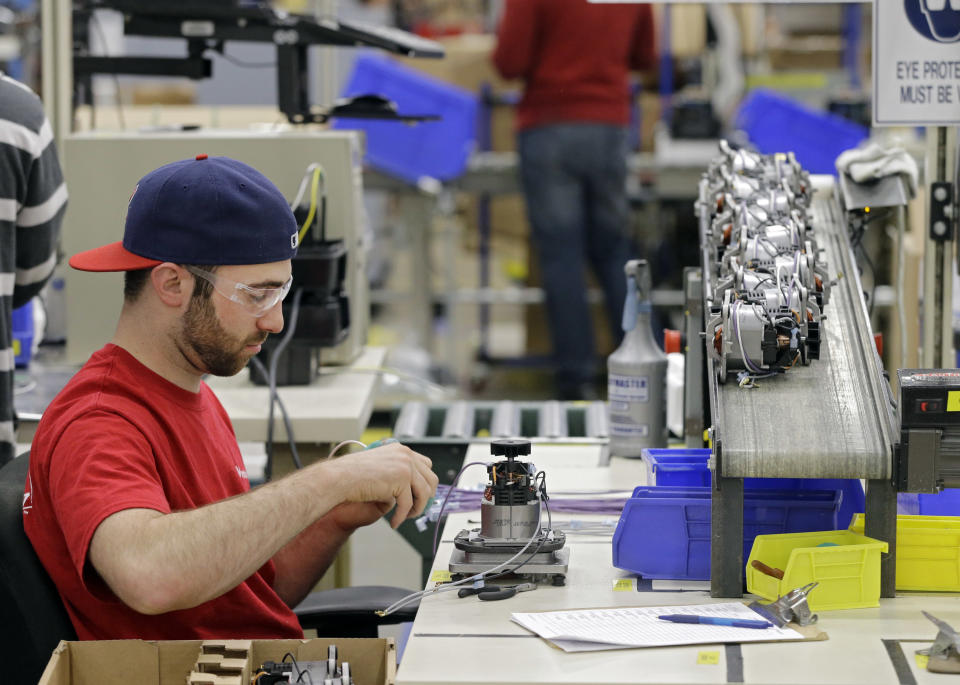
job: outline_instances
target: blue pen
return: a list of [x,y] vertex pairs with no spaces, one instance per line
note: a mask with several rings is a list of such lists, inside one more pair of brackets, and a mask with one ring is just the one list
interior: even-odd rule
[[670,615],[660,615],[657,619],[678,623],[694,623],[746,628],[761,629],[772,627],[773,624],[762,620],[755,620],[705,616],[682,614],[672,614]]
[[377,440],[369,444],[365,449],[373,449],[384,445],[398,442],[399,441],[392,437],[386,437]]

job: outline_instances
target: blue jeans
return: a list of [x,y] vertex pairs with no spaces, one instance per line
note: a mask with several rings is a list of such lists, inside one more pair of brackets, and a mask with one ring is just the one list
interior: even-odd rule
[[585,269],[588,261],[604,293],[610,328],[614,341],[620,341],[622,308],[626,293],[624,265],[631,255],[629,224],[630,218],[626,189],[627,129],[621,126],[595,123],[562,123],[542,126],[520,132],[518,139],[521,178],[534,246],[539,256],[551,339],[557,371],[557,389],[561,398],[576,398],[580,389],[594,381],[596,372],[595,345],[586,291]]

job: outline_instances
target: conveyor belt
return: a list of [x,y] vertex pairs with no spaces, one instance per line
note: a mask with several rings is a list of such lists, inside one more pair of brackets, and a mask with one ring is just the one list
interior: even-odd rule
[[819,246],[823,248],[830,274],[842,274],[833,287],[821,329],[822,343],[820,359],[771,378],[759,380],[755,389],[741,389],[732,377],[726,384],[718,384],[711,360],[707,362],[713,421],[713,438],[721,475],[730,478],[753,477],[890,478],[896,425],[891,396],[875,346],[859,278],[842,216],[831,186],[817,191],[813,199],[814,229]]
[[403,406],[394,426],[394,436],[403,441],[414,441],[419,443],[486,442],[499,438],[523,437],[538,441],[606,444],[609,438],[609,424],[605,402],[517,402],[505,400],[494,402],[459,401],[447,404],[431,404],[420,402],[409,402]]

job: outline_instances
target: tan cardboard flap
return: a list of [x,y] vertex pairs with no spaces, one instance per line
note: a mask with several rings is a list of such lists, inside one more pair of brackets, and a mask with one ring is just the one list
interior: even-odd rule
[[39,685],[70,685],[70,658],[69,643],[65,641],[61,641],[53,651],[51,658],[47,664],[40,678]]
[[159,685],[159,659],[158,648],[156,644],[138,640],[118,640],[114,641],[70,642],[71,660],[71,685],[128,685],[133,682],[142,685]]
[[824,641],[829,639],[828,634],[824,631],[820,630],[816,623],[814,624],[806,626],[800,626],[792,622],[787,625],[787,627],[794,630],[804,636],[804,641]]
[[205,640],[202,645],[202,651],[206,654],[221,654],[230,658],[245,658],[252,648],[252,640]]
[[198,640],[183,640],[181,641],[164,641],[158,643],[160,660],[160,683],[164,685],[168,683],[182,684],[186,674],[190,672],[195,662],[202,643]]
[[[56,648],[38,685],[184,685],[200,654],[201,640],[151,642],[136,640],[114,640],[116,641],[63,642]],[[396,648],[393,639],[326,638],[309,640],[253,640],[250,664],[251,670],[267,660],[280,662],[288,651],[299,660],[326,660],[328,644],[336,644],[339,649],[339,660],[350,662],[355,681],[375,685],[394,685],[396,677]]]
[[206,673],[192,672],[187,679],[187,685],[247,685],[248,680],[240,675],[219,675],[212,673]]
[[228,657],[218,654],[203,654],[198,657],[197,664],[197,671],[213,673],[226,672],[241,672],[247,667],[248,661],[246,657],[242,658],[236,657]]

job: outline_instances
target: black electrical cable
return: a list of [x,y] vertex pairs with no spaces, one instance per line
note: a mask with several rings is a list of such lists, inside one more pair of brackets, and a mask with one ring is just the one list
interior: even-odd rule
[[[273,446],[273,427],[274,405],[277,392],[277,369],[280,357],[290,342],[295,332],[300,308],[300,301],[303,294],[303,288],[297,288],[293,297],[287,330],[270,357],[268,378],[270,391],[267,431],[267,454],[266,477],[268,481],[272,474]],[[290,451],[294,459],[294,463],[297,469],[303,468],[295,449]],[[292,446],[294,442],[294,436],[288,433],[288,440]]]
[[869,300],[868,305],[868,314],[872,316],[874,305],[874,299],[876,287],[876,269],[873,261],[870,257],[867,251],[861,243],[858,247],[859,252],[870,269],[871,275],[871,290],[868,296]]
[[248,62],[227,54],[226,52],[221,52],[220,56],[227,61],[244,68],[272,68],[276,66],[276,62]]
[[286,663],[288,656],[297,674],[297,683],[301,680],[303,675],[306,674],[311,685],[313,685],[312,677],[308,671],[300,668],[295,658],[291,652],[286,652],[282,658],[281,663]]
[[[274,388],[270,392],[280,410],[281,414],[288,437],[291,453],[294,463],[301,463],[293,435],[292,423],[285,405],[278,391]],[[263,363],[257,356],[251,358],[250,363],[260,374],[264,382],[269,385],[269,372]]]
[[[116,91],[115,94],[115,101],[119,123],[122,130],[126,130],[125,119],[122,106],[120,88],[119,76],[115,73],[112,75]],[[90,16],[91,22],[94,26],[103,44],[104,53],[108,53],[107,40],[98,16],[94,11]],[[90,100],[91,112],[92,119],[95,106],[93,89],[91,84]],[[96,128],[92,124],[91,128]]]

